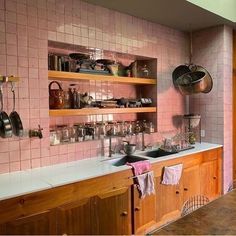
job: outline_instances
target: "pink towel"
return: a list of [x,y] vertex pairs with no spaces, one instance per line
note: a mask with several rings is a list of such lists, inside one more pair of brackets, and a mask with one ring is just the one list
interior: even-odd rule
[[150,170],[151,168],[151,166],[149,160],[143,160],[145,161],[140,161],[132,163],[128,163],[126,164],[133,167],[133,171],[135,176],[138,175],[142,174]]
[[162,182],[162,184],[169,185],[176,185],[178,184],[181,177],[182,173],[183,164],[179,164],[177,165],[166,167],[164,167],[164,172]]
[[140,194],[140,198],[143,198],[148,195],[155,194],[154,176],[153,171],[150,171],[146,173],[138,176],[136,178],[137,186]]
[[151,167],[150,161],[148,160],[143,160],[145,161],[140,161],[133,163],[128,163],[126,164],[132,166],[133,171],[134,175],[134,182],[136,183],[138,190],[140,194],[140,198],[144,198],[146,195],[155,194],[154,178],[153,171],[150,171]]

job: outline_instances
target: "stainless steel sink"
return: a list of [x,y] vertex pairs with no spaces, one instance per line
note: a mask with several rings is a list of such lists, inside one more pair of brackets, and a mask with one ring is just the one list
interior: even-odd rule
[[125,156],[120,158],[114,159],[108,160],[108,161],[111,165],[119,167],[120,166],[126,165],[128,163],[126,162],[132,163],[145,160],[149,160],[147,159],[142,157],[134,156]]
[[162,149],[158,149],[156,150],[149,151],[147,152],[142,154],[142,155],[153,158],[158,158],[160,157],[169,155],[177,153],[176,151],[166,151]]

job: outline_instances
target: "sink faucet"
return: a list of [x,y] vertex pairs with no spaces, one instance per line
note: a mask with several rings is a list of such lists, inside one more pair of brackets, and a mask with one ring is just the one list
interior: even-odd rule
[[112,154],[114,154],[114,151],[112,149],[112,136],[109,136],[109,152],[108,157],[112,157]]
[[145,133],[150,134],[148,133],[143,131],[142,134],[142,142],[141,151],[145,151],[145,150],[147,147],[151,147],[150,143],[149,145],[145,145]]

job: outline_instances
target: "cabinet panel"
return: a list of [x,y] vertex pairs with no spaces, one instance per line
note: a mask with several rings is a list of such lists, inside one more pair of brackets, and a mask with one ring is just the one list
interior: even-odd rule
[[57,234],[61,234],[59,235],[65,234],[69,235],[74,234],[94,234],[95,231],[93,222],[92,221],[92,214],[91,216],[92,209],[91,204],[92,206],[92,198],[88,198],[86,199],[85,199],[68,204],[62,206],[57,209]]
[[133,189],[133,195],[134,199],[132,208],[133,212],[133,214],[134,220],[133,218],[134,226],[133,224],[135,234],[146,234],[151,228],[155,227],[156,221],[156,195],[153,194],[145,197],[144,199],[139,198],[139,193],[136,186],[134,186]]
[[183,200],[182,193],[182,183],[181,181],[179,185],[165,185],[161,184],[161,177],[157,177],[156,180],[156,198],[157,216],[157,220],[160,224],[168,222],[180,216],[181,209],[182,205],[182,198]]
[[130,205],[131,193],[130,188],[123,188],[101,194],[95,197],[95,217],[97,221],[96,223],[97,227],[97,234],[121,234],[131,234],[131,203]]
[[56,234],[56,215],[54,210],[50,211],[47,211],[25,217],[20,218],[6,223],[0,226],[0,230],[1,234],[12,235],[43,235]]
[[200,170],[199,165],[197,165],[183,170],[182,178],[183,184],[183,203],[189,199],[191,197],[195,195],[199,195],[200,193]]
[[212,200],[215,198],[219,195],[219,191],[218,186],[219,188],[218,181],[219,176],[218,169],[218,160],[214,160],[212,161],[206,162],[201,165],[200,175],[201,189],[201,194],[206,196],[209,197],[210,200]]

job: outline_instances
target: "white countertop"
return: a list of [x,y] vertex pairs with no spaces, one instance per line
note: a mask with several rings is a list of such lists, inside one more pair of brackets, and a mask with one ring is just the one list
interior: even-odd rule
[[[101,161],[101,158],[97,157],[78,161],[60,164],[52,166],[45,167],[32,169],[24,171],[15,172],[3,174],[0,175],[0,200],[3,200],[18,196],[43,190],[88,179],[112,173],[118,172],[124,170],[130,169],[131,167],[126,165],[118,167],[112,165],[110,161]],[[206,143],[199,144],[195,144],[195,148],[170,155],[156,158],[151,158],[145,157],[152,163],[168,160],[180,157],[187,155],[222,147],[222,145]],[[143,151],[136,151],[134,156],[142,156]],[[122,155],[117,155],[116,158],[122,157]]]

